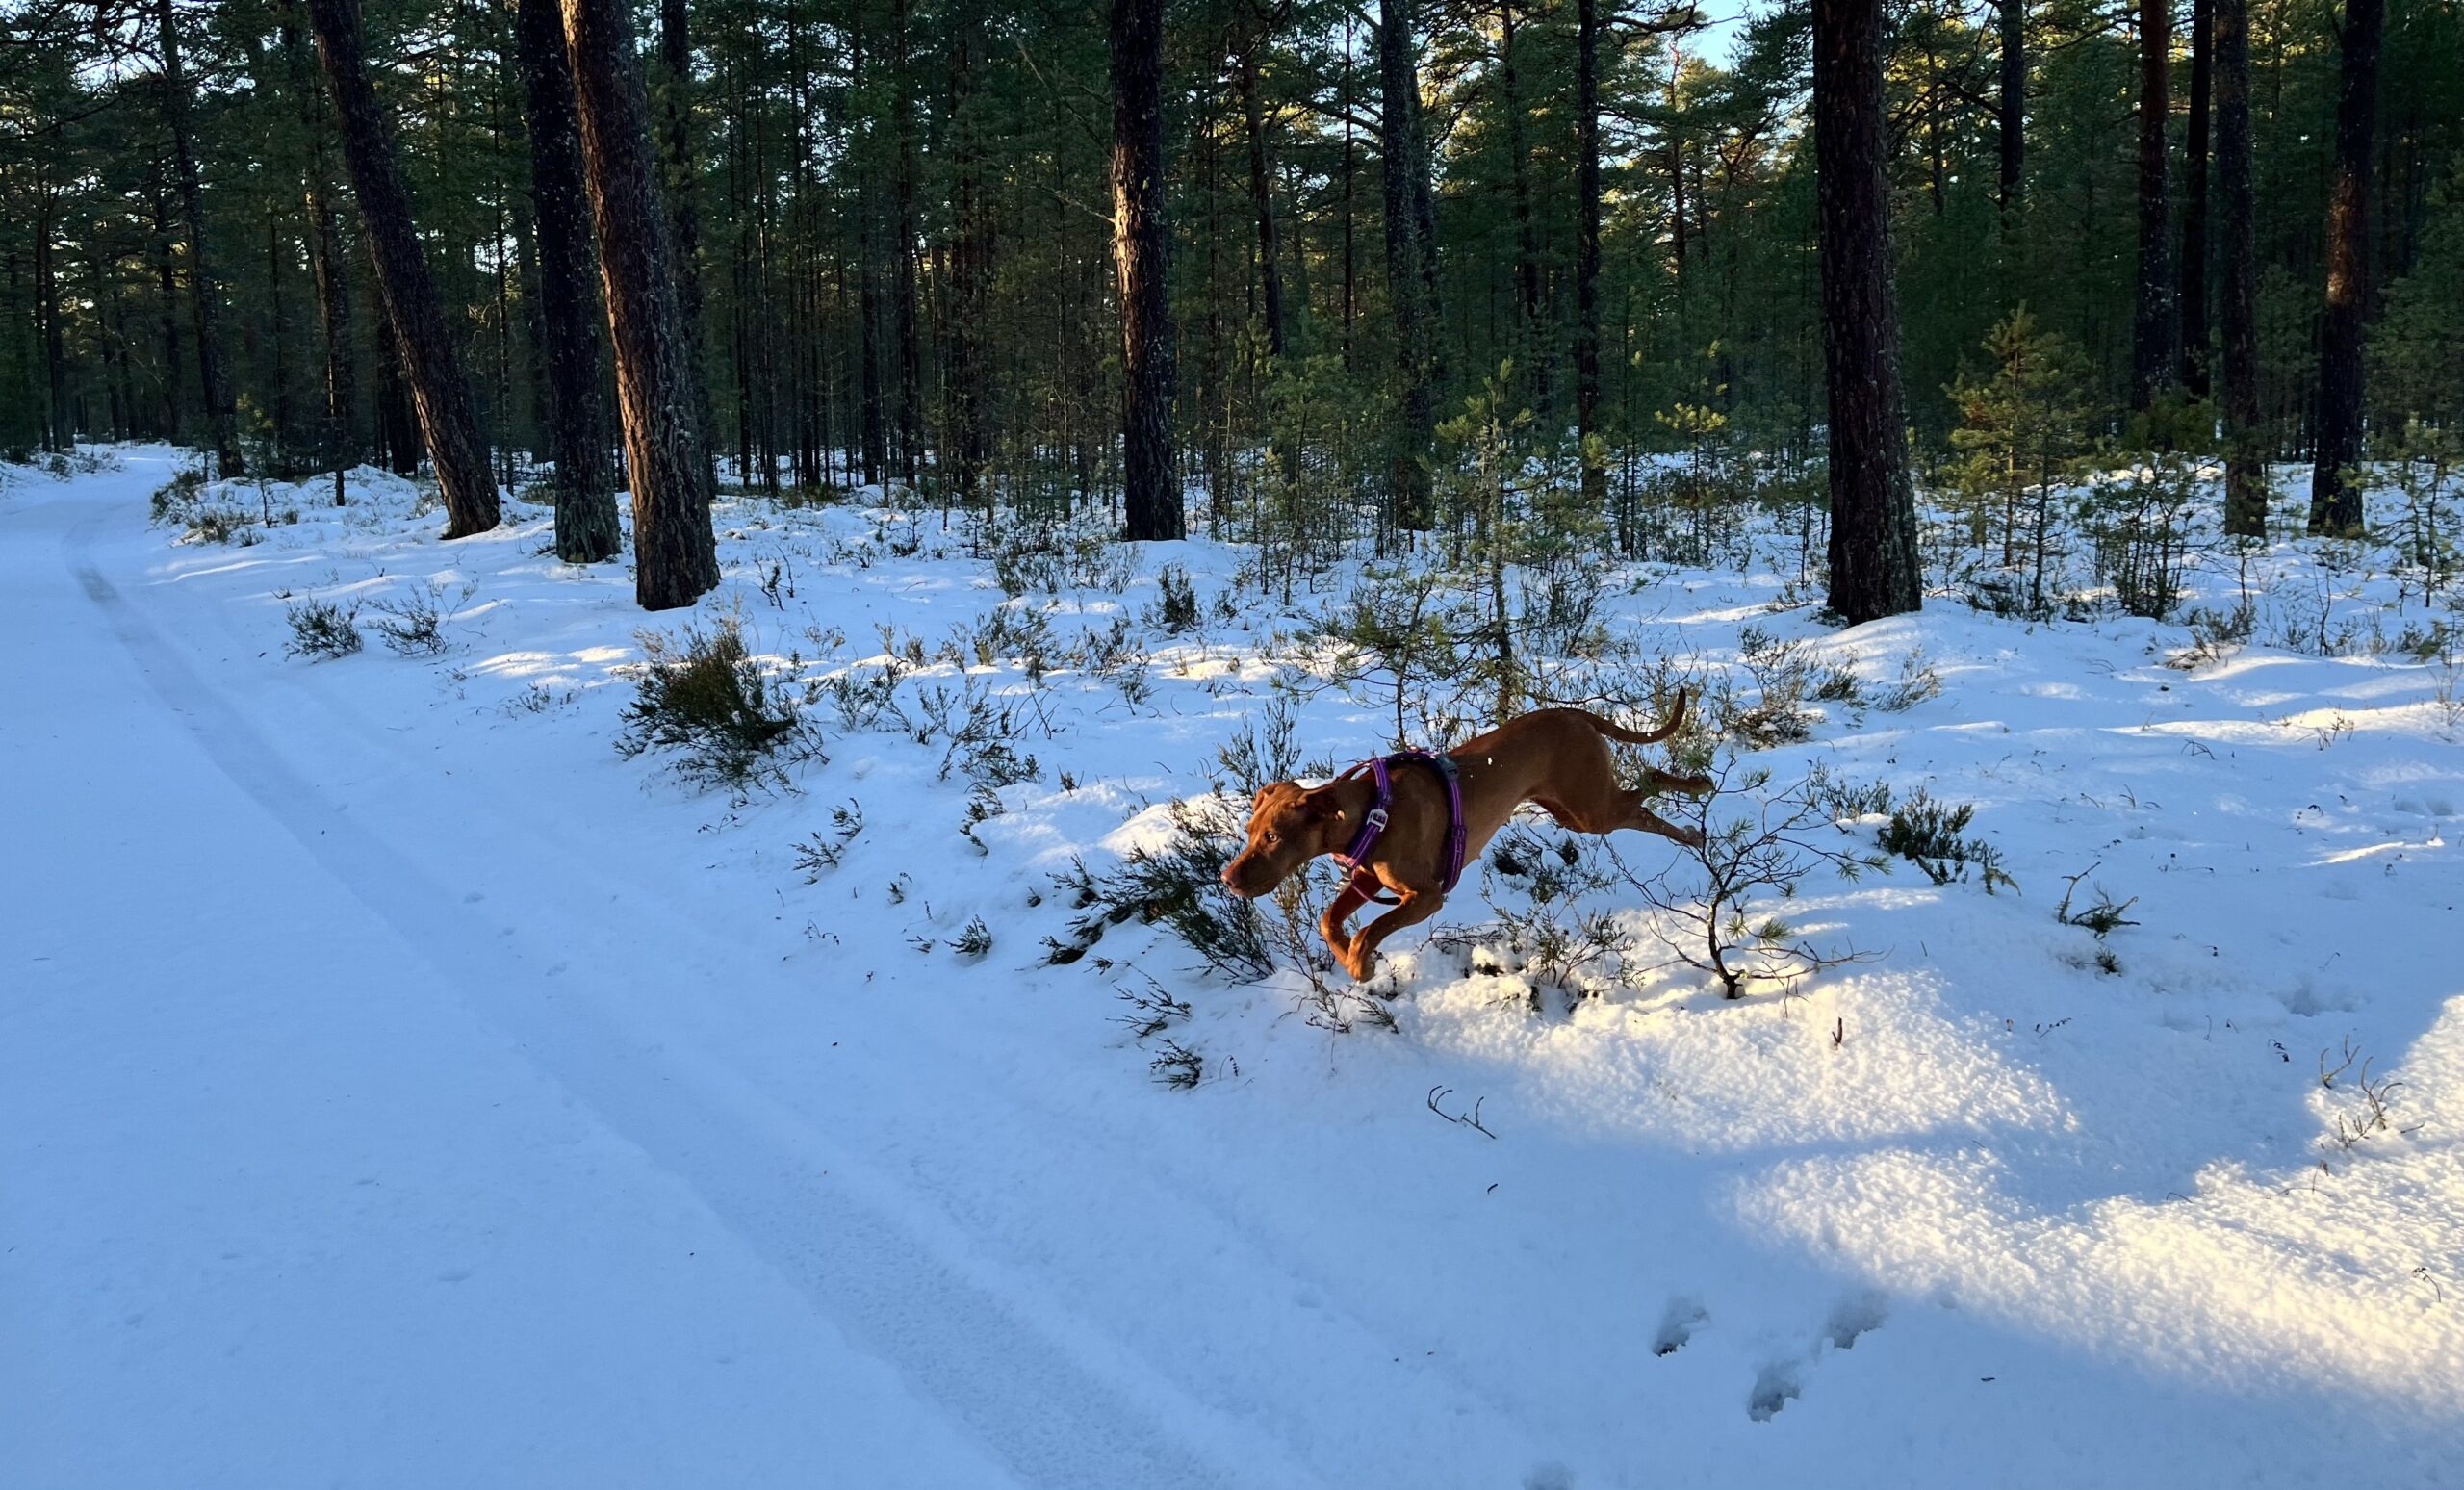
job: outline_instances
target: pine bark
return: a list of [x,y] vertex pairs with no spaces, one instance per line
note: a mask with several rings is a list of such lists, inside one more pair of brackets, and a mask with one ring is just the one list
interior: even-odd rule
[[2213,61],[2213,0],[2193,0],[2191,68],[2187,118],[2180,273],[2181,345],[2181,381],[2194,398],[2204,398],[2212,392],[2208,288],[2209,169]]
[[377,286],[399,346],[417,414],[449,516],[445,538],[455,539],[492,530],[500,520],[498,494],[461,358],[414,225],[409,189],[399,167],[389,125],[367,70],[358,0],[305,0],[343,138],[345,153],[374,264]]
[[949,64],[953,154],[951,272],[951,302],[947,320],[947,403],[950,430],[947,439],[952,482],[963,500],[977,497],[988,451],[986,418],[990,403],[986,386],[985,327],[993,255],[992,228],[986,194],[983,145],[975,116],[980,27],[970,6],[956,17]]
[[524,87],[538,258],[538,284],[546,378],[548,443],[554,469],[555,543],[559,559],[574,564],[596,563],[618,556],[623,541],[613,493],[615,484],[602,388],[603,320],[597,300],[589,206],[574,85],[557,0],[517,0],[517,61]]
[[1418,48],[1412,21],[1413,0],[1380,0],[1378,32],[1386,263],[1398,368],[1395,425],[1390,438],[1394,524],[1400,529],[1426,530],[1433,519],[1429,451],[1434,430],[1437,389],[1444,376],[1439,339],[1434,196],[1419,93]]
[[2348,476],[2362,454],[2365,329],[2369,292],[2368,258],[2378,74],[2384,21],[2384,0],[2347,0],[2341,32],[2342,57],[2326,231],[2327,270],[2322,333],[2315,459],[2308,528],[2314,534],[2358,535],[2364,521],[2361,486]]
[[1912,493],[1907,468],[1889,224],[1882,57],[1882,0],[1813,0],[1812,29],[1818,235],[1828,393],[1831,608],[1852,624],[1918,609],[1922,597]]
[[163,419],[162,431],[168,443],[179,444],[184,428],[185,398],[176,279],[168,208],[158,187],[151,201],[154,247],[161,319]]
[[1541,347],[1541,267],[1530,188],[1527,115],[1517,63],[1517,22],[1513,4],[1508,0],[1500,5],[1501,31],[1499,56],[1500,105],[1506,118],[1510,204],[1516,226],[1515,280],[1521,320],[1520,344],[1536,398],[1546,404],[1549,380]]
[[2132,409],[2146,410],[2174,381],[2178,357],[2179,320],[2171,250],[2169,130],[2170,95],[2171,0],[2139,0],[2141,69],[2138,110],[2138,259],[2134,313]]
[[156,0],[155,8],[159,36],[163,112],[172,152],[173,176],[190,248],[188,273],[202,396],[218,472],[227,477],[244,473],[244,460],[237,437],[236,406],[220,322],[219,292],[206,228],[200,163],[190,114],[191,85],[186,75],[174,0]]
[[1175,474],[1172,443],[1173,352],[1166,274],[1168,239],[1163,174],[1162,61],[1163,0],[1113,0],[1110,22],[1114,117],[1111,177],[1114,201],[1114,250],[1121,321],[1124,378],[1124,476],[1125,536],[1132,540],[1169,540],[1185,536],[1183,503]]
[[565,32],[616,368],[634,527],[637,600],[649,611],[688,605],[719,580],[710,513],[709,463],[696,388],[697,372],[671,267],[670,222],[660,203],[644,78],[634,40],[629,0],[563,0]]
[[916,247],[921,233],[914,197],[918,167],[910,29],[911,17],[908,0],[893,0],[892,107],[896,135],[891,227],[894,238],[891,271],[893,350],[897,359],[893,458],[901,478],[912,487],[919,477],[921,450],[922,363],[918,318],[919,289]]
[[1573,347],[1578,441],[1584,446],[1581,490],[1585,504],[1596,513],[1604,507],[1607,496],[1605,465],[1592,457],[1589,445],[1599,430],[1599,410],[1602,395],[1599,290],[1601,267],[1602,200],[1599,85],[1599,0],[1578,0],[1577,109],[1574,122],[1578,159],[1578,212],[1576,270],[1576,322]]
[[373,296],[373,316],[376,337],[376,428],[380,455],[389,471],[405,477],[415,477],[425,455],[409,394],[399,342],[380,296]]
[[1286,353],[1287,346],[1283,283],[1257,56],[1266,39],[1264,19],[1251,12],[1235,70],[1247,144],[1249,188],[1256,226],[1263,315],[1270,357],[1280,360]]
[[2248,0],[2213,0],[2218,185],[2220,204],[2220,305],[2221,399],[2226,444],[2225,531],[2236,536],[2264,537],[2267,481],[2257,437],[2257,278],[2255,186],[2251,120]]
[[1997,109],[1999,146],[1997,204],[2006,215],[2020,206],[2024,188],[2026,96],[2028,69],[2025,46],[2027,0],[1998,0],[1999,67]]
[[351,461],[357,385],[350,341],[350,281],[327,148],[333,123],[310,79],[314,64],[287,6],[280,37],[288,83],[295,97],[309,152],[302,184],[311,271],[318,302],[322,357],[323,415],[321,435],[321,458],[332,475],[334,505],[346,504],[345,473]]
[[670,242],[670,267],[687,348],[693,416],[699,424],[698,441],[706,468],[698,484],[705,493],[715,491],[714,422],[707,383],[704,319],[705,297],[700,259],[699,174],[692,129],[692,51],[686,0],[659,0],[663,112],[663,164]]

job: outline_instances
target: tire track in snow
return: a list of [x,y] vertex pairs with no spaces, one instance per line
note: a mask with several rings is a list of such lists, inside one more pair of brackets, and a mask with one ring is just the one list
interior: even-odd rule
[[1274,1443],[1183,1394],[1113,1340],[965,1252],[963,1238],[946,1234],[802,1119],[701,1062],[629,1040],[552,989],[547,971],[528,964],[508,928],[496,926],[289,768],[263,735],[199,677],[90,560],[92,539],[106,513],[69,527],[62,548],[74,577],[153,690],[209,759],[354,897],[390,927],[547,1074],[683,1183],[855,1340],[888,1360],[1029,1483],[1055,1486],[1302,1486],[1320,1482]]
[[[1260,1226],[1183,1170],[1062,1112],[1012,1066],[985,1060],[985,1052],[920,1022],[899,1032],[916,1061],[968,1074],[953,1084],[1067,1134],[1077,1168],[1100,1167],[1107,1204],[1128,1210],[1185,1214],[1206,1246],[1174,1258],[1180,1295],[1229,1300],[1314,1298],[1309,1307],[1285,1311],[1277,1328],[1284,1347],[1321,1364],[1301,1374],[1249,1358],[1250,1339],[1203,1333],[1182,1344],[1146,1341],[1069,1293],[1091,1270],[1056,1284],[1028,1270],[977,1261],[976,1268],[1001,1277],[1000,1297],[1029,1296],[1089,1337],[1134,1380],[1153,1383],[1173,1401],[1245,1436],[1270,1432],[1283,1451],[1337,1484],[1388,1474],[1476,1477],[1471,1466],[1511,1475],[1553,1452],[1525,1418],[1513,1392],[1452,1360],[1430,1358],[1419,1339],[1399,1339],[1392,1324],[1348,1307],[1339,1285],[1293,1238]],[[496,792],[494,777],[463,771],[456,791],[472,821],[455,858],[485,865],[492,896],[498,885],[592,883],[622,891],[627,921],[655,917],[661,948],[726,983],[763,970],[741,963],[744,948],[697,917],[645,898],[640,883],[613,877],[556,812],[513,831],[535,803]],[[970,1183],[987,1164],[964,1149],[965,1133],[944,1128],[893,1182],[871,1181],[872,1203],[959,1257],[974,1251],[969,1235],[932,1195],[965,1213],[989,1198]],[[800,1136],[840,1130],[798,1109],[792,1092],[737,1066],[723,1046],[700,1053],[673,1026],[654,1022],[625,1048],[654,1047],[671,1067],[692,1062],[697,1084],[743,1121],[776,1124],[790,1150],[811,1151]],[[273,675],[283,694],[365,744],[382,775],[429,776],[439,762],[347,696],[312,685],[297,669]],[[853,1052],[831,1055],[833,1094],[843,1110],[889,1114],[902,1102],[898,1070],[870,1071]],[[1362,1432],[1341,1394],[1370,1381],[1395,1423],[1415,1423],[1420,1457],[1399,1463],[1394,1441]],[[826,1168],[834,1186],[864,1166],[842,1143]],[[1090,1239],[1053,1234],[1034,1240],[1081,1255]],[[560,949],[537,959],[533,968],[588,955]],[[1151,1267],[1154,1257],[1121,1255],[1120,1268]]]

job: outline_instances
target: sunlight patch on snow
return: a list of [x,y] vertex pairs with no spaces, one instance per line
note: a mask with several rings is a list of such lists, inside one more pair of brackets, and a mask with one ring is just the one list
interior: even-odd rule
[[2329,1394],[2361,1396],[2455,1421],[2464,1418],[2464,1279],[2448,1275],[2464,1224],[2464,1159],[2442,1118],[2464,1092],[2464,997],[2453,997],[2392,1075],[2404,1083],[2398,1118],[2427,1124],[2417,1135],[2374,1134],[2348,1149],[2334,1140],[2333,1117],[2354,1113],[2352,1093],[2313,1089],[2314,1157],[2256,1171],[2227,1161],[2203,1166],[2183,1195],[2117,1195],[2049,1211],[2027,1203],[2023,1179],[1992,1153],[1902,1148],[1790,1159],[1735,1187],[1738,1219],[1752,1232],[1784,1238],[1900,1292],[1925,1292],[2050,1340],[2133,1360],[2151,1372],[2203,1376],[2246,1389],[2291,1382]]
[[[1936,982],[1924,974],[1868,971],[1835,978],[1818,996],[1788,1002],[1760,997],[1730,1004],[1697,989],[1681,1004],[1591,1000],[1567,1023],[1535,1020],[1520,1003],[1499,999],[1493,980],[1471,978],[1419,990],[1414,1033],[1433,1049],[1492,1063],[1518,1078],[1518,1105],[1572,1137],[1634,1141],[1692,1151],[1735,1152],[1951,1132],[1976,1134],[2004,1129],[2061,1132],[2076,1121],[2057,1091],[2035,1072],[2010,1065],[1993,1047],[1985,1026],[1944,1014]],[[1859,1037],[1834,1049],[1827,1034],[1833,1018],[1854,1016]]]

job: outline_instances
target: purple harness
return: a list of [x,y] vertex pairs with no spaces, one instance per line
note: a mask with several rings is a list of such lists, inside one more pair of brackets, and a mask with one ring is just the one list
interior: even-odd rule
[[1393,795],[1390,766],[1411,760],[1431,766],[1443,779],[1447,787],[1450,826],[1441,893],[1450,892],[1459,881],[1465,861],[1467,828],[1457,769],[1450,757],[1424,751],[1413,750],[1370,759],[1345,773],[1343,780],[1366,771],[1373,776],[1375,799],[1348,849],[1332,857],[1352,870],[1355,887],[1366,877],[1371,886],[1362,892],[1377,904],[1397,903],[1377,893],[1375,881],[1364,861],[1388,825]]

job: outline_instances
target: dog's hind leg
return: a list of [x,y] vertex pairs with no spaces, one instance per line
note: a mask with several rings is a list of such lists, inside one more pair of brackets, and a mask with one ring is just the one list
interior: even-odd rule
[[1705,838],[1701,830],[1671,823],[1643,805],[1647,794],[1638,791],[1628,794],[1630,799],[1626,819],[1614,826],[1656,834],[1685,846],[1698,849],[1704,846]]

